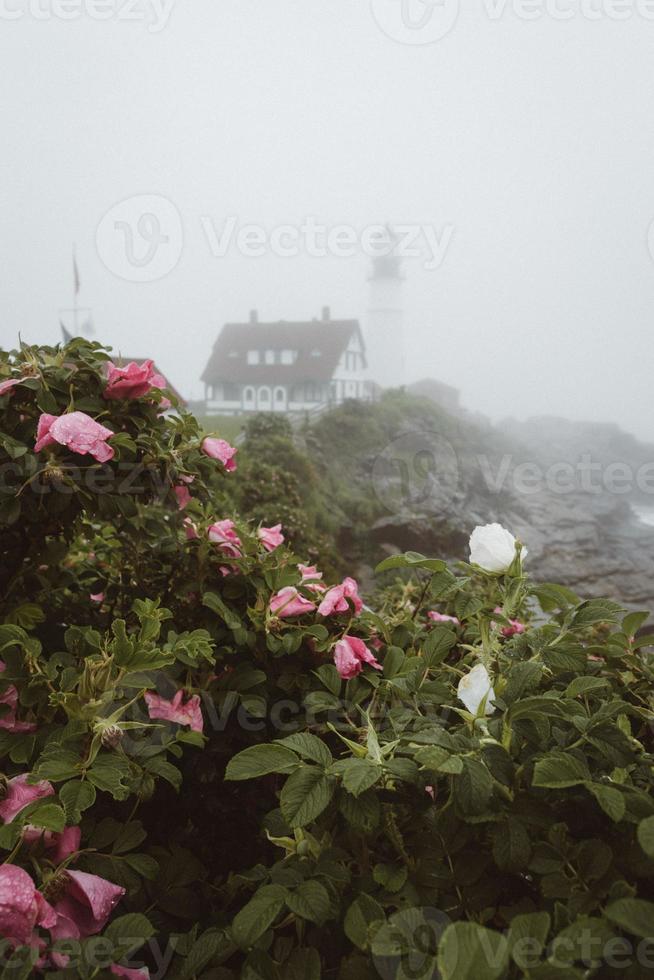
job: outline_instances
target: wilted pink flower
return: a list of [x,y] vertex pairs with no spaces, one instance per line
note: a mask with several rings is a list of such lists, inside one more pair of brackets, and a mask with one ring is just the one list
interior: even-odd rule
[[284,536],[281,532],[282,525],[278,524],[272,527],[260,527],[257,532],[258,538],[262,542],[263,546],[268,552],[272,551],[284,542]]
[[188,516],[183,522],[184,529],[187,540],[198,540],[199,538],[196,527],[192,520]]
[[145,698],[150,719],[160,719],[174,722],[183,725],[188,726],[194,731],[203,732],[203,718],[200,703],[200,697],[196,695],[192,696],[184,703],[183,698],[183,691],[179,690],[174,696],[172,700],[167,700],[152,692],[145,692]]
[[[518,620],[513,619],[509,619],[509,625],[500,628],[501,635],[506,638],[510,638],[515,635],[524,633],[526,630],[526,626]],[[502,615],[503,613],[501,607],[496,607],[494,613]]]
[[36,888],[29,874],[18,866],[5,864],[0,867],[0,934],[18,945],[26,945],[30,942],[35,927],[39,925],[49,929],[55,925],[56,916],[52,908]]
[[[37,730],[37,725],[33,723],[18,721],[16,716],[19,696],[16,688],[12,683],[0,696],[0,705],[8,705],[9,711],[0,714],[0,728],[15,733],[31,733]],[[3,664],[1,669],[5,669]]]
[[136,968],[129,968],[114,963],[110,968],[110,972],[115,975],[120,977],[127,978],[127,980],[150,980],[150,975],[148,967]]
[[298,567],[302,577],[302,584],[310,591],[322,593],[326,592],[326,587],[321,580],[323,577],[323,573],[319,572],[316,566],[310,566],[300,563]]
[[460,625],[460,620],[456,617],[443,614],[433,610],[428,612],[428,618],[432,621],[438,623],[445,623],[449,622],[455,625]]
[[362,672],[364,662],[378,670],[383,669],[376,659],[374,655],[360,638],[345,636],[335,644],[334,653],[334,661],[340,676],[346,680],[352,679]]
[[271,612],[281,618],[287,618],[301,615],[315,610],[315,604],[301,595],[295,587],[291,586],[283,588],[271,598],[270,605]]
[[35,453],[45,448],[59,444],[65,446],[75,453],[82,455],[90,454],[99,462],[106,462],[114,457],[114,450],[105,442],[115,434],[109,429],[101,425],[85,413],[76,411],[58,417],[43,413],[39,418],[37,430],[37,440],[35,444]]
[[25,773],[12,778],[7,783],[5,798],[0,803],[0,819],[5,823],[12,821],[17,814],[28,805],[38,799],[54,795],[54,789],[49,781],[41,781],[34,784],[28,784],[29,774]]
[[234,458],[238,450],[223,439],[211,437],[206,437],[203,441],[201,447],[201,451],[206,455],[223,463],[224,467],[227,472],[232,472],[236,470],[236,462]]
[[100,593],[90,594],[91,601],[98,603],[102,603],[105,598],[105,592],[98,592]]
[[153,371],[154,365],[152,360],[145,360],[141,365],[131,361],[124,367],[118,367],[111,362],[107,363],[107,385],[103,393],[105,399],[132,399],[141,397],[146,394],[154,387],[166,387],[166,382],[164,378]]
[[79,871],[66,871],[66,893],[53,905],[57,920],[50,929],[53,940],[68,938],[84,938],[98,933],[104,928],[113,910],[125,893],[125,889],[98,876]]
[[232,520],[227,519],[217,522],[210,526],[208,530],[208,536],[210,541],[219,545],[220,550],[231,557],[241,557],[241,550],[242,543],[234,529],[235,526]]
[[351,601],[354,607],[354,612],[358,615],[364,606],[358,592],[358,584],[352,577],[346,577],[342,584],[333,587],[328,590],[318,608],[318,612],[323,616],[327,616],[337,613],[346,613],[350,611],[350,606],[347,600]]
[[191,501],[191,496],[187,486],[184,484],[174,486],[174,491],[177,501],[179,510],[183,510]]
[[[9,707],[9,711],[0,714],[0,729],[3,729],[18,733],[30,733],[36,731],[37,725],[35,724],[17,721],[16,716],[18,701],[18,691],[14,685],[10,685],[0,696],[0,705],[4,704]],[[6,665],[4,661],[0,660],[0,673],[4,672]]]
[[25,379],[19,378],[11,378],[0,382],[0,397],[12,392],[14,387],[22,382]]
[[40,840],[48,853],[48,858],[57,865],[79,849],[81,838],[81,831],[79,827],[67,827],[61,832],[46,831],[28,824],[23,831],[23,841],[30,845]]

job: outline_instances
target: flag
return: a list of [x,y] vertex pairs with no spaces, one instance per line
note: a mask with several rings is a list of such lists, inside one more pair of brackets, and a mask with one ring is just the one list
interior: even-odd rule
[[73,263],[74,285],[74,293],[76,298],[79,293],[80,287],[80,283],[79,272],[77,264],[75,251],[73,248]]
[[72,336],[66,328],[60,319],[60,325],[62,333],[64,343],[69,343],[73,338]]

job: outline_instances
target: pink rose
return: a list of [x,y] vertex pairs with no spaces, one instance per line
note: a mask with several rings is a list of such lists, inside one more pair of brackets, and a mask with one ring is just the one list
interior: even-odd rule
[[11,822],[18,813],[28,805],[38,799],[54,795],[54,787],[47,781],[40,781],[33,785],[27,783],[30,774],[22,774],[9,780],[7,784],[5,797],[0,803],[0,819],[5,823]]
[[132,399],[141,397],[149,392],[153,387],[159,388],[167,386],[164,378],[153,371],[154,365],[152,360],[146,360],[141,364],[131,362],[121,369],[111,362],[107,363],[107,385],[102,395],[107,399]]
[[429,611],[427,615],[430,620],[437,623],[451,623],[455,625],[460,625],[460,621],[458,618],[440,613],[436,611]]
[[315,566],[310,566],[299,563],[298,568],[302,577],[302,584],[310,591],[322,593],[326,592],[326,586],[320,581],[323,577],[323,573],[319,572]]
[[301,596],[295,587],[289,586],[282,589],[271,598],[270,605],[270,611],[279,618],[287,618],[301,615],[315,610],[315,604],[309,600]]
[[89,597],[91,601],[98,603],[104,602],[105,596],[105,592],[100,592],[98,593],[92,594],[91,593]]
[[5,864],[0,867],[0,934],[18,945],[26,945],[30,942],[34,929],[38,925],[49,929],[55,925],[56,917],[53,909],[36,888],[29,874],[18,866]]
[[260,527],[257,532],[258,537],[266,551],[271,552],[284,542],[284,536],[281,532],[282,525],[278,524],[272,527]]
[[0,397],[8,393],[12,393],[15,386],[21,383],[25,379],[19,378],[11,378],[0,382]]
[[[4,704],[9,707],[9,711],[4,713],[0,713],[0,729],[4,729],[12,732],[21,733],[31,733],[37,730],[37,725],[25,722],[19,722],[16,717],[18,702],[18,691],[12,683],[0,696],[0,705]],[[0,674],[7,668],[4,661],[0,660]]]
[[376,659],[374,655],[360,638],[345,636],[334,645],[334,661],[340,676],[346,680],[352,679],[361,673],[365,662],[377,670],[383,669]]
[[[518,620],[513,619],[509,619],[509,625],[501,627],[501,635],[505,638],[510,638],[515,635],[524,633],[526,630],[526,626]],[[494,611],[497,614],[502,615],[503,613],[501,607],[496,607]]]
[[59,864],[72,854],[79,850],[81,838],[81,831],[79,827],[67,827],[61,832],[46,831],[28,824],[23,831],[23,839],[28,845],[41,841],[47,852],[48,857],[54,864]]
[[346,613],[350,611],[350,607],[348,600],[352,602],[355,614],[358,615],[364,606],[358,592],[358,584],[352,577],[346,577],[342,584],[333,587],[328,590],[318,608],[319,614],[326,617],[336,613]]
[[238,450],[222,439],[211,437],[207,437],[202,441],[201,450],[205,455],[222,462],[227,472],[232,472],[236,470],[236,463],[234,457]]
[[66,893],[53,905],[56,916],[56,923],[50,929],[53,940],[69,938],[85,938],[98,933],[104,928],[113,910],[125,893],[125,889],[98,876],[79,871],[67,870],[66,875]]
[[152,692],[145,692],[145,698],[150,719],[160,719],[174,722],[178,724],[188,726],[194,731],[203,732],[203,718],[200,703],[200,697],[196,695],[192,696],[184,703],[183,698],[183,691],[179,690],[174,696],[172,700],[167,700]]
[[241,550],[242,543],[234,529],[235,526],[232,520],[227,519],[216,522],[208,528],[208,534],[209,540],[219,546],[220,550],[231,557],[241,557]]
[[187,540],[198,540],[199,538],[196,527],[192,520],[188,516],[183,522],[185,534]]
[[99,462],[106,462],[114,457],[114,449],[106,444],[115,433],[100,424],[83,412],[75,411],[58,417],[43,413],[38,422],[35,452],[39,452],[45,448],[59,444],[65,446],[75,453],[82,455],[90,454]]
[[188,487],[184,484],[174,486],[174,492],[177,499],[178,509],[181,510],[185,509],[192,499]]

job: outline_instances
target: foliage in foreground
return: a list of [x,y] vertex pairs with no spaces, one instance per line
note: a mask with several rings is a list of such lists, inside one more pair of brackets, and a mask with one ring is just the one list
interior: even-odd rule
[[[107,394],[107,355],[97,346],[76,340],[64,350],[27,348],[2,356],[0,382],[1,681],[0,932],[4,937],[3,977],[167,976],[170,980],[432,978],[463,980],[644,977],[654,970],[654,796],[652,788],[652,657],[638,634],[647,617],[606,600],[581,602],[565,588],[532,585],[523,575],[520,554],[497,571],[462,563],[454,570],[414,553],[387,560],[380,569],[386,587],[376,613],[362,606],[351,579],[332,589],[272,535],[226,511],[227,451],[216,442],[208,445],[192,416],[160,415],[164,395],[155,379]],[[80,413],[110,432],[109,437],[76,416],[81,428],[69,438],[71,413]]]

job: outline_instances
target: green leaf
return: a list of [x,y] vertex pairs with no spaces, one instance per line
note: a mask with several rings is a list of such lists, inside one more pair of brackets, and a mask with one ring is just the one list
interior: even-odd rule
[[96,788],[108,792],[117,800],[125,800],[129,794],[129,787],[122,782],[130,777],[130,766],[128,761],[115,753],[111,754],[108,753],[97,757],[92,767],[86,775]]
[[589,780],[590,775],[586,765],[573,756],[560,753],[552,753],[536,763],[532,783],[534,787],[561,789],[585,783]]
[[409,551],[401,555],[391,556],[380,563],[375,570],[376,574],[391,570],[400,569],[414,569],[418,568],[435,573],[444,571],[447,566],[445,561],[434,559],[429,559],[419,553]]
[[66,816],[62,807],[54,803],[47,802],[39,803],[29,810],[26,808],[21,814],[29,817],[29,823],[41,829],[57,832],[63,831],[66,824]]
[[82,812],[92,806],[96,798],[96,789],[91,783],[77,780],[71,780],[63,785],[59,790],[58,794],[65,811],[67,824],[79,824]]
[[236,613],[215,593],[211,592],[207,592],[202,596],[202,601],[205,606],[215,613],[225,622],[229,629],[236,630],[242,628],[242,622]]
[[342,773],[343,787],[356,798],[377,783],[382,775],[382,767],[364,759],[349,759],[343,764]]
[[284,746],[295,752],[303,758],[316,762],[324,768],[328,768],[332,764],[333,760],[331,752],[323,741],[315,735],[308,733],[297,733],[278,741],[276,744]]
[[364,951],[368,948],[376,933],[386,920],[382,907],[369,895],[362,893],[349,907],[345,917],[343,926],[346,936],[355,946]]
[[443,625],[431,627],[429,634],[426,639],[422,644],[422,649],[426,662],[429,667],[436,667],[445,659],[449,652],[455,645],[457,641],[457,636],[450,628]]
[[479,815],[485,812],[491,799],[493,788],[492,778],[487,768],[480,760],[473,758],[465,758],[463,771],[456,779],[454,785],[455,798],[462,811],[468,815]]
[[535,912],[515,916],[511,921],[508,937],[509,950],[513,959],[517,966],[524,970],[528,970],[536,965],[542,954],[551,926],[551,919],[548,912]]
[[644,819],[639,823],[637,835],[639,843],[644,852],[651,858],[654,858],[654,815]]
[[232,781],[240,781],[256,778],[273,773],[290,773],[298,767],[298,759],[294,752],[278,743],[252,746],[245,749],[232,758],[228,764],[225,775],[225,780]]
[[604,599],[592,599],[581,603],[575,610],[569,626],[571,630],[583,629],[595,625],[605,623],[615,624],[619,622],[624,609],[620,604]]
[[528,864],[531,852],[530,838],[523,824],[516,820],[510,818],[499,824],[494,834],[493,855],[498,868],[503,871],[517,872],[524,869]]
[[287,895],[286,903],[290,911],[299,917],[315,923],[322,926],[329,916],[331,904],[329,894],[322,884],[315,880],[307,880]]
[[128,913],[113,920],[106,928],[103,935],[116,948],[111,952],[117,961],[140,949],[154,934],[155,930],[147,917],[139,913]]
[[179,972],[176,976],[176,980],[191,980],[200,975],[211,959],[228,945],[223,931],[215,929],[209,929],[201,935],[192,945]]
[[565,692],[565,696],[569,698],[575,698],[579,696],[583,696],[596,691],[601,690],[609,686],[608,680],[603,678],[583,676],[575,679],[569,684]]
[[471,922],[458,922],[451,925],[445,930],[438,950],[438,965],[442,975],[442,980],[499,980],[507,968],[509,960],[508,941],[503,935]]
[[320,956],[315,948],[299,948],[294,950],[284,966],[284,976],[289,980],[320,980],[321,976],[321,967]]
[[586,787],[596,799],[602,809],[610,818],[613,822],[619,822],[624,818],[626,811],[626,802],[624,794],[618,789],[604,784],[594,783],[585,783]]
[[260,887],[253,897],[239,912],[234,919],[232,925],[232,935],[237,945],[244,950],[251,948],[256,941],[264,934],[285,906],[287,895],[287,890],[278,885],[267,885]]
[[459,756],[453,755],[446,749],[440,746],[429,746],[418,751],[415,757],[420,766],[426,769],[449,774],[460,774],[463,770],[463,761]]
[[334,791],[334,779],[325,775],[319,768],[315,767],[302,766],[290,775],[283,788],[280,797],[280,805],[283,816],[291,828],[303,827],[316,818],[328,806]]
[[654,903],[635,898],[624,898],[610,904],[604,911],[604,915],[610,921],[628,933],[647,939],[654,937]]

